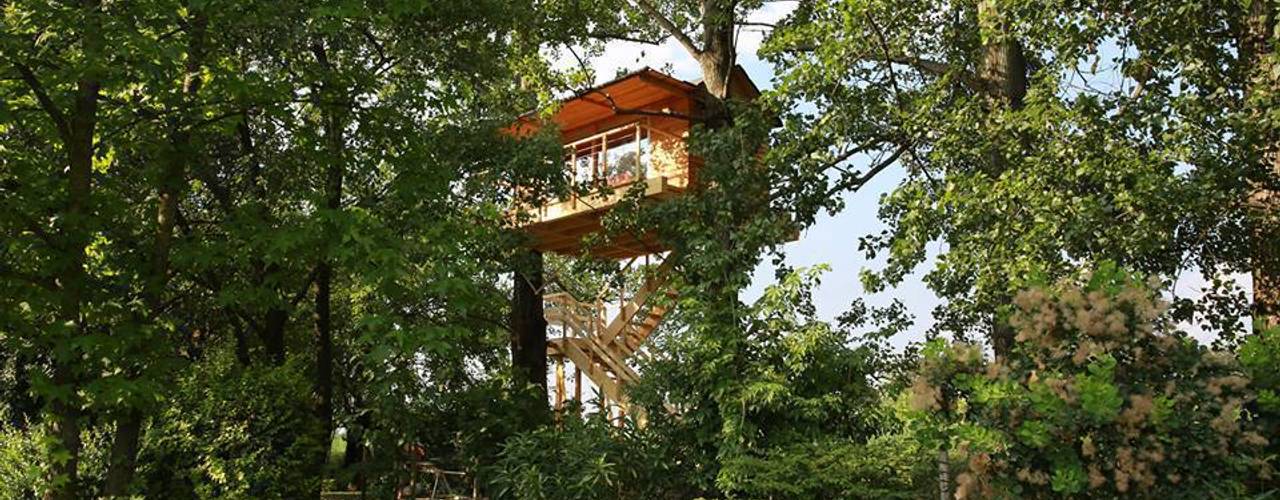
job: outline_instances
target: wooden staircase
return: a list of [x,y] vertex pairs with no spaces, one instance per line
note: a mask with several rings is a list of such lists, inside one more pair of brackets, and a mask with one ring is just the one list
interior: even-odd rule
[[[635,382],[639,376],[628,362],[659,326],[670,309],[669,305],[676,297],[676,292],[667,287],[675,260],[669,255],[658,267],[648,274],[644,283],[619,309],[614,317],[605,322],[603,304],[580,302],[567,293],[557,293],[544,296],[545,303],[544,314],[549,326],[560,326],[565,336],[548,340],[548,356],[568,359],[598,387],[606,398],[627,408],[627,398],[623,389],[627,384]],[[663,295],[669,300],[654,300]]]

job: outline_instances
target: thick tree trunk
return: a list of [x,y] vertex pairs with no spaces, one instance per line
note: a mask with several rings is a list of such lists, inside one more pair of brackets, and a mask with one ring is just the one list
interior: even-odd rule
[[136,462],[144,421],[144,415],[139,409],[133,408],[117,421],[104,492],[104,496],[110,498],[126,496],[136,467]]
[[[988,41],[983,50],[980,80],[986,87],[989,111],[995,113],[1004,110],[1017,110],[1022,108],[1028,88],[1027,62],[1021,44],[1006,33],[1003,27],[996,24],[1000,18],[995,1],[983,0],[979,5],[979,26]],[[995,357],[1003,359],[1008,356],[1013,347],[1015,334],[1010,326],[992,312],[990,340]],[[987,174],[996,179],[1009,168],[1009,160],[995,147],[987,155]],[[1021,143],[1022,138],[994,138],[993,142],[1015,141]]]
[[547,388],[547,324],[544,316],[542,292],[543,286],[543,260],[541,252],[528,251],[515,266],[510,323],[512,332],[511,351],[514,374],[518,383],[536,385],[545,392]]
[[[78,403],[71,401],[67,401],[63,398],[54,398],[50,405],[54,418],[50,431],[58,440],[58,447],[67,454],[66,461],[52,464],[51,473],[63,481],[50,483],[54,485],[44,495],[45,500],[72,500],[77,498],[78,482],[78,466],[81,447],[79,420],[81,416]],[[52,380],[56,386],[65,387],[73,385],[75,378],[65,362],[57,362],[54,367]]]
[[288,319],[288,313],[283,309],[276,306],[267,311],[263,327],[260,336],[268,356],[273,366],[283,366],[286,357],[285,336],[285,329]]
[[703,1],[702,9],[703,13],[702,34],[703,46],[700,52],[693,55],[699,64],[704,85],[708,96],[704,96],[703,123],[710,129],[720,128],[733,122],[727,104],[730,94],[730,82],[736,59],[736,48],[734,42],[734,13],[731,6],[716,0]]
[[[1251,272],[1253,283],[1253,317],[1256,327],[1266,329],[1280,326],[1280,136],[1269,127],[1260,139],[1260,165],[1248,173],[1250,189],[1246,202],[1249,209]],[[1275,14],[1271,9],[1271,2],[1256,1],[1250,2],[1240,39],[1240,59],[1245,65],[1242,75],[1246,80],[1246,101],[1256,94],[1255,82],[1268,80],[1271,72],[1268,58],[1275,50],[1271,38],[1276,22]],[[1259,123],[1266,123],[1260,116]]]

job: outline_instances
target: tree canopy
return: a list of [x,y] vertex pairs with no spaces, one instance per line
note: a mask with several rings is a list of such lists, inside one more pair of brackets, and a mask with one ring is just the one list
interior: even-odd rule
[[[752,17],[776,2],[756,0],[502,0],[442,1],[10,0],[0,6],[0,497],[303,498],[338,489],[384,497],[405,493],[411,457],[466,472],[482,494],[497,498],[704,498],[1134,497],[1152,494],[1240,497],[1274,494],[1280,344],[1280,5],[1273,0],[1219,1],[800,0],[775,24]],[[677,46],[698,67],[696,112],[626,110],[609,98],[597,104],[614,115],[683,120],[699,176],[683,195],[654,204],[633,190],[603,216],[603,240],[622,234],[656,234],[674,262],[668,316],[639,355],[625,419],[575,402],[554,413],[547,400],[544,295],[551,289],[616,301],[645,277],[605,258],[536,254],[512,211],[598,190],[567,175],[560,131],[514,132],[513,123],[552,117],[561,101],[613,75],[594,75],[590,62],[610,43]],[[898,303],[876,309],[850,296],[851,309],[839,318],[818,317],[812,298],[825,268],[790,269],[783,246],[887,172],[903,179],[877,200],[884,229],[839,252],[886,258],[857,276],[867,293],[889,293],[917,269],[942,301],[925,333]],[[733,93],[743,28],[767,32],[760,54],[775,77],[757,99]],[[743,298],[757,266],[771,256],[777,280],[754,302]],[[1191,273],[1211,284],[1201,298],[1171,297],[1174,281]]]

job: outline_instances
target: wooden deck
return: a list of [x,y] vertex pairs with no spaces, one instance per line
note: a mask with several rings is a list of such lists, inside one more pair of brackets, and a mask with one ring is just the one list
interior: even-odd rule
[[[540,251],[571,255],[582,255],[588,250],[583,243],[583,238],[590,234],[602,231],[602,220],[611,208],[629,194],[632,189],[643,189],[644,200],[659,201],[677,196],[684,192],[687,184],[684,178],[663,176],[649,178],[615,187],[610,191],[580,197],[576,196],[566,200],[531,209],[526,212],[529,218],[522,224],[523,230],[533,238],[532,248]],[[611,259],[622,259],[666,251],[665,246],[653,235],[618,234],[604,244],[589,249],[593,256]]]

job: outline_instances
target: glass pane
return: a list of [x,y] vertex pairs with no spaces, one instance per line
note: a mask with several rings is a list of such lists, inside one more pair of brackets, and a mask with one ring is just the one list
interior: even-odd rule
[[609,136],[609,146],[605,171],[608,184],[614,186],[625,184],[641,179],[645,174],[647,163],[648,138],[644,130],[640,129],[641,142],[638,146],[636,142],[637,128],[630,127],[614,135]]

